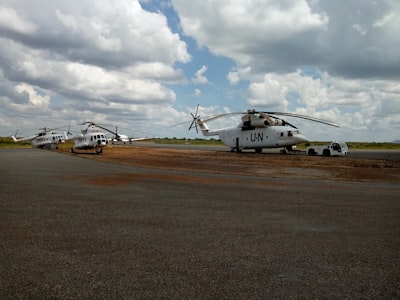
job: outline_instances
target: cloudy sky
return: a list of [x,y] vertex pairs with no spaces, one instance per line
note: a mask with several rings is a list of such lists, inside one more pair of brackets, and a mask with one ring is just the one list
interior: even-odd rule
[[[112,127],[119,126],[130,136],[197,137],[196,132],[187,132],[187,125],[170,126],[190,119],[190,113],[200,103],[200,115],[205,116],[254,108],[266,111],[278,111],[298,113],[334,121],[342,125],[339,129],[305,121],[291,119],[310,140],[391,141],[400,139],[400,0],[354,0],[342,1],[320,0],[158,0],[82,0],[78,1],[58,0],[0,0],[0,136],[12,135],[18,128],[22,135],[30,135],[42,127],[70,126],[78,131],[81,122],[92,121]],[[214,127],[233,125],[237,120],[222,120],[208,125]]]

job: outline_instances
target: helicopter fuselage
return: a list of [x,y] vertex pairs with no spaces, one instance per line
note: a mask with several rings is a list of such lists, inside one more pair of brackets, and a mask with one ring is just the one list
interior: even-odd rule
[[222,142],[226,144],[228,147],[238,149],[238,150],[245,149],[268,148],[276,148],[292,146],[306,141],[307,140],[304,136],[300,134],[298,130],[294,130],[286,126],[273,126],[265,128],[257,128],[250,130],[243,130],[240,128],[233,128],[224,130],[218,134]]
[[57,148],[59,143],[64,143],[67,138],[67,134],[65,133],[64,132],[64,136],[55,132],[42,132],[38,134],[33,136],[20,139],[18,139],[14,136],[12,136],[13,140],[17,142],[31,141],[32,145],[32,147],[41,148],[52,149]]
[[65,138],[64,136],[60,134],[53,133],[51,134],[47,134],[41,135],[32,140],[32,145],[33,147],[42,148],[51,148],[53,144],[54,146],[52,147],[57,147],[58,144],[63,143],[65,142]]
[[247,129],[240,126],[214,130],[209,130],[206,124],[202,120],[198,120],[198,124],[204,136],[209,136],[218,135],[222,142],[226,145],[231,148],[232,151],[240,151],[244,149],[254,149],[259,151],[263,148],[289,148],[293,146],[307,141],[306,137],[301,134],[298,130],[289,126],[266,126]]
[[75,138],[74,139],[75,142],[73,148],[75,149],[79,149],[86,150],[102,148],[106,146],[107,144],[107,140],[106,135],[100,132],[91,132],[93,133],[82,134],[82,135]]

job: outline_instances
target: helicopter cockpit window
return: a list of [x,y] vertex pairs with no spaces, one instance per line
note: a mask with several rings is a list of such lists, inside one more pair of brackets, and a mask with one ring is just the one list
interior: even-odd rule
[[288,131],[288,135],[289,137],[293,136],[292,132],[290,131]]

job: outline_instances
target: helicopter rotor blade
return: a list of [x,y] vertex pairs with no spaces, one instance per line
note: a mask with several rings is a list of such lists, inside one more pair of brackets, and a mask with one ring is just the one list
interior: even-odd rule
[[234,112],[230,113],[226,113],[213,116],[207,118],[202,121],[207,122],[215,120],[219,118],[230,116],[236,115],[247,114],[243,112]]
[[331,126],[336,127],[340,127],[339,125],[333,122],[317,118],[304,115],[291,113],[279,112],[263,112],[271,115],[279,115],[292,117],[299,118],[311,121],[320,123]]
[[293,128],[298,129],[297,127],[290,123],[285,120],[282,119],[272,115],[267,115],[270,117],[274,119],[282,121],[283,126],[284,125],[288,125],[292,127]]
[[272,118],[281,120],[284,124],[288,125],[296,129],[297,129],[297,127],[287,121],[273,115],[277,115],[286,116],[304,119],[310,121],[316,122],[335,127],[340,127],[339,125],[333,122],[317,118],[299,114],[280,112],[261,112],[253,110],[249,110],[246,112],[237,112],[227,113],[209,117],[209,118],[202,120],[205,122],[212,121],[219,118],[229,116],[244,114],[260,114],[262,117],[265,113],[264,117],[272,117]]
[[200,115],[198,115],[199,105],[198,103],[196,110],[194,115],[192,112],[191,115],[193,119],[190,125],[188,130],[190,131],[194,126],[196,130],[196,133],[198,133],[198,127],[197,120],[200,119]]

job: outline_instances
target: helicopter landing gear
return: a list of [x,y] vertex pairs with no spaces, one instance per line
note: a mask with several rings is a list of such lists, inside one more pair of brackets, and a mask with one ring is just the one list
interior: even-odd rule
[[234,147],[229,150],[232,152],[241,153],[242,151],[242,149]]
[[74,153],[74,149],[72,148],[70,148],[70,153]]
[[96,148],[96,154],[98,155],[102,153],[102,148]]
[[289,153],[294,154],[301,153],[302,151],[295,148],[297,147],[293,146],[287,146],[287,147],[280,150],[280,154],[287,154]]
[[262,153],[262,148],[256,148],[255,151],[257,153]]

